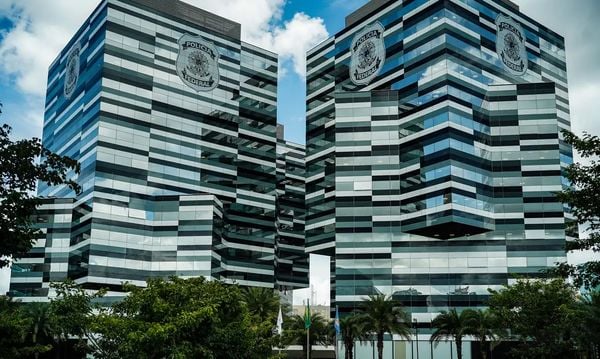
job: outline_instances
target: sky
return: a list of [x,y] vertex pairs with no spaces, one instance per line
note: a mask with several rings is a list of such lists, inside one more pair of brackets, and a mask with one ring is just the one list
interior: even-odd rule
[[[0,123],[9,123],[13,128],[14,138],[41,137],[47,70],[52,61],[99,2],[94,0],[0,0],[0,100],[3,104]],[[369,0],[183,0],[242,24],[242,40],[278,53],[280,64],[278,94],[278,122],[285,124],[285,138],[299,143],[305,143],[305,52],[342,29],[345,16]],[[572,126],[575,133],[588,132],[600,135],[600,117],[596,112],[595,104],[600,98],[600,35],[596,25],[600,14],[600,0],[515,0],[523,12],[564,36],[566,40]],[[318,302],[328,302],[329,284],[327,259],[320,256],[311,257],[311,281],[317,294]],[[6,290],[8,273],[0,270],[0,294]],[[295,297],[299,300],[309,295],[310,290],[301,290]]]

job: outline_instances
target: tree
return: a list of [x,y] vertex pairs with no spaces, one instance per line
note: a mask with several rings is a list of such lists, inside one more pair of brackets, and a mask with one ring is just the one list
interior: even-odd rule
[[58,294],[50,306],[55,325],[55,335],[59,344],[75,338],[80,340],[75,348],[86,354],[90,354],[97,358],[185,358],[189,357],[263,359],[271,356],[272,348],[279,338],[273,336],[273,324],[270,320],[262,321],[257,316],[250,313],[243,299],[242,290],[238,286],[225,284],[218,281],[208,281],[203,277],[187,279],[173,277],[168,280],[152,279],[147,282],[147,287],[142,288],[127,284],[123,287],[129,294],[109,307],[102,307],[99,302],[105,291],[89,291],[71,281],[51,284]]
[[344,344],[345,352],[345,359],[353,359],[353,354],[354,344],[356,340],[363,342],[368,340],[368,336],[366,330],[366,324],[364,315],[353,313],[352,314],[345,316],[340,319],[340,335]]
[[267,320],[274,319],[277,317],[280,305],[280,299],[275,293],[273,289],[260,287],[248,287],[243,290],[243,298],[251,315],[255,315],[262,320]]
[[50,308],[50,304],[46,302],[33,302],[25,304],[22,308],[24,316],[28,319],[29,325],[28,336],[30,336],[30,342],[32,346],[41,348],[33,354],[36,359],[38,359],[40,352],[48,351],[52,349],[53,345],[54,327],[52,322],[53,320]]
[[[293,315],[284,322],[284,328],[283,335],[285,345],[301,345],[303,349],[303,357],[306,357],[308,347],[307,349],[306,337],[307,333],[305,327],[305,319],[303,315]],[[311,323],[309,333],[309,344],[311,348],[315,345],[328,345],[332,343],[332,338],[329,321],[324,318],[318,313],[311,313]]]
[[472,310],[467,309],[459,313],[454,307],[450,311],[443,311],[433,319],[432,324],[435,329],[430,339],[433,342],[437,343],[441,341],[450,339],[454,340],[456,347],[458,359],[462,359],[462,338],[470,333],[471,325],[473,314]]
[[576,291],[561,279],[545,280],[533,280],[519,279],[515,284],[508,286],[498,291],[490,290],[491,295],[489,301],[490,310],[497,318],[501,327],[510,330],[510,337],[518,344],[511,351],[512,355],[519,358],[568,358],[575,357],[576,346],[575,338],[577,323],[581,320],[576,305]]
[[0,129],[0,268],[9,265],[11,260],[20,258],[29,252],[40,231],[32,226],[32,216],[36,213],[36,208],[40,203],[40,199],[32,195],[39,180],[50,185],[65,185],[78,193],[80,189],[78,184],[69,178],[70,171],[78,173],[80,168],[78,162],[72,159],[55,154],[42,146],[40,139],[36,138],[21,140],[14,142],[10,140],[11,127],[5,124]]
[[251,321],[254,331],[258,334],[256,339],[260,341],[259,346],[266,348],[281,347],[283,344],[281,336],[275,335],[278,313],[281,305],[283,318],[286,318],[289,306],[280,304],[280,298],[273,289],[261,287],[247,287],[242,290],[243,298],[249,313],[254,319]]
[[0,296],[0,359],[26,358],[46,352],[51,349],[51,346],[38,344],[37,342],[32,342],[28,337],[34,322],[27,314],[22,303],[16,302],[10,298],[5,296]]
[[[571,231],[577,234],[578,224],[587,227],[586,234],[588,235],[573,241],[567,241],[566,251],[579,250],[591,250],[595,252],[600,252],[600,163],[597,159],[600,155],[600,138],[586,133],[581,138],[570,132],[563,132],[566,142],[572,145],[589,164],[574,163],[567,167],[564,176],[570,181],[571,186],[557,195],[558,199],[569,206],[577,221],[572,225]],[[558,265],[554,272],[564,277],[572,277],[576,286],[590,289],[600,285],[600,261],[592,260],[578,265],[572,265],[565,262]]]
[[595,291],[588,294],[582,298],[579,304],[579,307],[581,315],[580,326],[575,328],[578,335],[579,345],[582,352],[587,354],[589,358],[600,358],[600,291]]
[[94,352],[101,352],[102,350],[98,342],[98,336],[94,333],[93,326],[96,313],[106,311],[97,301],[104,296],[106,292],[105,290],[95,291],[88,291],[71,280],[65,280],[67,281],[51,283],[51,287],[56,291],[57,295],[50,303],[51,318],[53,322],[56,348],[58,350],[70,340],[76,339],[75,349],[83,353]]
[[265,349],[265,357],[269,356],[270,348],[281,345],[281,340],[280,336],[276,335],[276,322],[280,304],[280,298],[271,288],[257,287],[247,287],[242,290],[243,299],[249,314],[252,318],[250,321],[252,328],[256,334],[257,345]]
[[497,327],[497,319],[491,311],[487,309],[482,310],[480,309],[476,310],[470,309],[462,311],[468,316],[467,325],[467,334],[474,336],[479,342],[482,359],[486,359],[488,353],[492,348],[491,342],[497,341],[502,336],[498,334],[501,332]]
[[239,287],[215,281],[208,281],[202,277],[186,279],[173,277],[168,280],[158,279],[148,280],[146,289],[128,285],[125,287],[129,295],[106,311],[101,312],[94,320],[92,328],[98,335],[99,350],[93,353],[95,357],[103,358],[265,358],[270,354],[271,348],[270,343],[260,340],[252,322],[255,318],[250,315],[243,301],[242,293]]
[[0,296],[0,349],[0,359],[22,357],[22,349],[27,331],[28,324],[26,318],[20,315],[17,303],[12,300],[12,298],[4,296]]
[[405,311],[400,303],[389,296],[381,294],[371,295],[363,302],[363,308],[366,320],[366,327],[368,331],[375,334],[377,342],[378,354],[379,359],[383,359],[383,341],[385,333],[397,334],[409,340],[411,336],[409,315]]

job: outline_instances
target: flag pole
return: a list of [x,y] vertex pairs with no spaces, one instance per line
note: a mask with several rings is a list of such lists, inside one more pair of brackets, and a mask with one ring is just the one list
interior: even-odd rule
[[339,359],[338,352],[338,335],[336,332],[335,339],[335,343],[334,341],[335,348],[334,346],[335,354],[335,358],[338,359]]
[[305,319],[305,324],[307,331],[307,338],[306,336],[307,344],[307,359],[310,359],[310,350],[311,352],[309,336],[310,332],[311,321],[310,304],[309,299],[307,299],[307,305],[306,310],[308,319]]
[[336,313],[334,322],[335,334],[335,344],[334,342],[335,348],[334,346],[335,352],[335,359],[339,359],[338,345],[338,341],[340,332],[340,328],[339,315],[338,307],[336,304]]
[[307,343],[307,359],[310,359],[310,350],[311,350],[310,346],[309,337],[310,328],[311,327],[307,328],[307,339],[306,337]]
[[279,337],[278,350],[279,358],[281,355],[281,338],[283,330],[282,325],[283,327],[283,319],[281,307],[281,305],[280,303],[278,316],[277,323],[277,329]]

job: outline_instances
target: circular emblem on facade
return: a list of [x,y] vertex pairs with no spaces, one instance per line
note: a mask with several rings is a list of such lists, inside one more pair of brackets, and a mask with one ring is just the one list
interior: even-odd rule
[[80,57],[81,47],[79,43],[77,43],[68,52],[65,66],[64,87],[63,89],[65,98],[70,99],[76,88],[78,83],[80,68]]
[[521,25],[516,22],[511,18],[501,14],[496,18],[497,32],[496,51],[505,68],[513,75],[522,76],[526,73],[528,66],[528,61],[525,43],[525,35]]
[[366,27],[354,36],[351,46],[350,78],[352,82],[357,85],[367,85],[379,74],[385,62],[386,56],[386,50],[383,35],[385,29],[381,23],[377,22]]
[[176,70],[178,75],[185,84],[196,91],[210,91],[218,86],[219,78],[219,66],[218,68],[219,53],[215,45],[211,42],[205,40],[201,37],[188,34],[184,34],[178,41],[179,49],[176,65]]

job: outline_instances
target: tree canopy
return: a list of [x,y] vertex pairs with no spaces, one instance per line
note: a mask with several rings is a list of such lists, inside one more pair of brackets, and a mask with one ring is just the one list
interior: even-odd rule
[[[570,164],[564,174],[571,186],[558,194],[558,199],[569,206],[576,220],[572,225],[571,232],[577,234],[579,224],[585,228],[582,238],[567,242],[567,250],[591,250],[595,252],[600,252],[600,163],[598,159],[600,155],[600,138],[586,133],[581,138],[570,132],[564,132],[565,141],[573,146],[583,158],[583,162]],[[559,264],[555,272],[565,277],[573,277],[574,284],[579,287],[583,286],[588,289],[600,286],[600,260],[591,260],[577,265],[566,263]]]
[[37,358],[41,354],[49,352],[53,348],[54,340],[53,336],[55,325],[49,303],[39,302],[29,303],[25,305],[6,296],[0,296],[0,359],[9,358]]
[[[123,286],[127,293],[121,298],[106,298],[104,291],[87,290],[71,281],[51,284],[58,296],[49,303],[20,303],[0,296],[0,345],[3,349],[0,353],[0,358],[31,357],[53,350],[52,357],[60,357],[66,353],[64,349],[82,356],[90,354],[97,358],[221,358],[262,359],[271,357],[273,347],[279,344],[279,336],[274,336],[276,313],[265,312],[267,319],[263,320],[256,314],[251,313],[244,300],[243,289],[238,286],[225,284],[218,281],[209,281],[202,277],[187,279],[174,277],[169,279],[150,279],[144,288],[128,285]],[[278,298],[271,289],[272,298]],[[105,305],[112,300],[114,304]]]
[[588,353],[590,358],[596,358],[600,357],[600,292],[596,291],[590,293],[583,297],[579,305],[580,313],[582,319],[579,323],[580,327],[577,332],[581,350]]
[[256,339],[252,319],[243,301],[243,296],[239,287],[223,284],[217,281],[208,281],[201,277],[188,279],[172,278],[170,280],[150,279],[146,288],[128,286],[129,295],[106,311],[98,315],[93,324],[93,332],[97,333],[99,350],[93,354],[100,358],[190,358],[194,357],[211,358],[264,358],[271,352],[271,346],[257,348],[256,343],[265,343]]
[[362,303],[366,320],[366,329],[375,335],[377,340],[378,356],[379,359],[383,359],[383,341],[385,333],[397,334],[409,340],[411,335],[410,326],[410,318],[401,303],[388,296],[381,294],[375,295],[371,295]]
[[567,358],[574,357],[576,349],[575,335],[578,330],[581,318],[577,305],[576,291],[561,279],[545,280],[532,280],[520,279],[514,284],[497,291],[491,290],[491,296],[489,302],[491,312],[496,316],[499,326],[509,330],[510,335],[509,339],[514,340],[518,343],[513,349],[514,357],[533,358]]
[[248,287],[243,289],[242,294],[245,302],[250,313],[257,316],[260,320],[274,319],[273,317],[277,315],[280,307],[280,300],[272,288],[256,287]]
[[435,328],[430,340],[436,344],[440,341],[450,339],[456,343],[457,357],[458,359],[462,359],[462,343],[464,336],[465,336],[471,333],[471,326],[472,310],[466,310],[459,312],[454,307],[448,311],[444,311],[434,318],[431,325]]
[[[287,345],[301,345],[303,349],[304,357],[306,357],[307,347],[306,338],[307,332],[305,326],[305,318],[301,315],[292,315],[284,322],[283,335],[283,342]],[[329,320],[325,318],[318,313],[311,313],[311,323],[309,333],[309,343],[311,348],[315,345],[330,345],[333,341],[333,328]],[[308,354],[312,357],[312,352]]]
[[498,320],[493,312],[488,309],[466,309],[469,318],[468,323],[468,334],[472,336],[479,341],[480,351],[482,359],[487,359],[488,352],[493,348],[493,344],[498,342],[501,337],[506,337],[503,329],[499,327]]
[[[265,311],[265,321],[255,311],[263,305],[250,309],[246,302],[249,291],[240,287],[202,278],[184,279],[174,277],[169,279],[151,279],[144,288],[126,285],[123,298],[104,297],[106,292],[87,290],[70,281],[51,284],[58,296],[47,303],[22,303],[0,296],[0,358],[61,358],[90,355],[99,358],[184,358],[192,357],[213,358],[281,358],[272,349],[294,344],[302,345],[306,357],[306,332],[304,316],[284,316],[283,335],[278,337],[274,331],[277,314],[274,309]],[[514,358],[596,358],[600,348],[600,294],[596,292],[580,297],[574,288],[560,279],[542,281],[524,279],[491,293],[489,310],[455,309],[443,313],[433,320],[434,333],[433,340],[455,340],[470,335],[480,342],[482,356],[489,352],[489,343],[504,340]],[[341,317],[341,338],[344,343],[347,358],[351,358],[354,342],[368,340],[378,333],[399,333],[410,341],[407,315],[397,303],[388,297],[381,296],[373,299],[378,307]],[[313,312],[311,320],[310,345],[328,345],[333,342],[334,332],[332,322]],[[268,288],[259,296],[269,302],[278,296]]]
[[355,341],[366,342],[368,339],[367,324],[366,317],[361,314],[353,313],[340,318],[340,337],[344,345],[345,359],[353,359],[353,352]]

